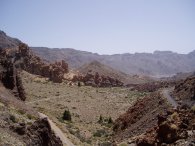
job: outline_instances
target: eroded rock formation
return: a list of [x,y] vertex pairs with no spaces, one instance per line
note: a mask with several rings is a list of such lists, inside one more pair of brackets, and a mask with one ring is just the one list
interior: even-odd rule
[[51,129],[51,128],[47,119],[45,118],[43,119],[37,120],[37,121],[32,124],[34,125],[29,126],[26,131],[26,135],[27,139],[26,141],[27,145],[34,146],[63,146],[63,145],[60,139],[57,137],[55,135]]
[[173,145],[183,146],[184,145],[190,145],[190,144],[194,145],[194,143],[193,141],[195,137],[195,134],[193,133],[195,120],[195,116],[193,112],[189,110],[185,109],[179,109],[175,110],[170,110],[164,115],[159,115],[158,118],[158,123],[155,127],[150,129],[146,132],[144,136],[140,136],[137,140],[137,145],[140,146],[153,146],[160,145],[165,144],[163,145],[169,144],[170,146]]
[[75,75],[72,80],[73,82],[78,81],[83,82],[86,86],[101,87],[114,87],[123,86],[123,82],[119,81],[120,80],[107,76],[97,74],[99,73],[97,72],[94,74],[88,73],[85,75]]

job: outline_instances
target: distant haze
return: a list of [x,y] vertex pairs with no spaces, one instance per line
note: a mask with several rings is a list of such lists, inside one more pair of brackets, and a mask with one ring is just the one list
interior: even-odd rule
[[34,0],[30,1],[26,0],[1,0],[0,5],[0,29],[4,31],[9,35],[18,38],[30,46],[38,46],[56,48],[72,48],[102,54],[112,54],[142,52],[152,52],[156,50],[168,50],[180,53],[188,53],[195,49],[195,0],[146,0],[60,0],[56,1],[42,0]]

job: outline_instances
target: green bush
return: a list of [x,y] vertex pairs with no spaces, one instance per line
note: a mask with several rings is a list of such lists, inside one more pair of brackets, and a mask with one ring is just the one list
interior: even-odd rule
[[63,120],[71,121],[72,119],[71,118],[71,114],[69,110],[65,110],[63,114],[63,118],[62,116]]

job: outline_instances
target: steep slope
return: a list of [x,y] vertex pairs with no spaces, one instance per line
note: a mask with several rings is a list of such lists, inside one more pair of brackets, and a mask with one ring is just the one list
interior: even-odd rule
[[115,133],[113,138],[115,141],[119,141],[119,142],[134,136],[137,136],[145,132],[146,132],[147,129],[153,127],[157,122],[157,117],[159,113],[164,113],[169,106],[166,102],[167,101],[163,98],[161,96],[158,92],[156,92],[147,96],[142,99],[138,100],[133,106],[128,109],[126,113],[122,114],[114,123],[114,125],[113,129]]
[[119,70],[125,73],[130,74],[134,74],[149,75],[158,77],[167,76],[173,75],[179,72],[190,72],[195,70],[195,51],[192,52],[188,54],[182,54],[174,53],[170,51],[156,51],[153,53],[140,53],[130,54],[126,53],[126,54],[104,55],[99,55],[99,54],[82,51],[77,50],[68,48],[64,49],[56,49],[58,48],[53,49],[41,47],[32,47],[32,49],[37,55],[42,57],[47,60],[53,61],[63,59],[67,61],[71,68],[78,68],[85,64],[92,62],[94,60],[96,60],[117,70]]
[[51,62],[53,62],[57,60],[64,60],[68,63],[71,68],[78,68],[85,64],[92,62],[94,60],[98,60],[104,59],[101,56],[95,53],[92,53],[84,51],[79,51],[74,49],[68,48],[64,49],[54,48],[53,49],[44,47],[31,47],[31,48],[35,54],[42,58]]
[[0,30],[0,49],[4,48],[8,48],[13,47],[11,48],[16,47],[20,44],[18,43],[21,43],[21,41],[15,38],[10,37],[6,35],[6,33]]
[[86,64],[82,66],[79,68],[78,69],[79,72],[85,75],[85,74],[90,73],[90,74],[94,74],[98,73],[101,77],[101,75],[106,76],[107,76],[117,79],[121,81],[125,84],[135,84],[147,82],[153,80],[145,77],[137,76],[131,76],[120,71],[114,69],[97,61],[93,61],[88,64]]
[[195,103],[195,76],[193,76],[186,78],[187,79],[181,81],[177,83],[173,92],[173,96],[183,104],[188,104],[186,105],[193,106]]
[[0,145],[9,145],[11,146],[28,145],[50,146],[54,145],[58,146],[62,146],[62,142],[55,135],[52,131],[47,119],[39,119],[38,116],[37,112],[32,108],[26,105],[21,101],[15,98],[13,94],[0,83],[0,136]]
[[[47,118],[39,119],[38,113],[32,107],[28,106],[23,102],[26,98],[25,92],[21,78],[21,70],[25,70],[36,74],[46,76],[43,72],[43,67],[45,72],[52,74],[48,76],[52,81],[60,82],[59,81],[61,78],[59,72],[62,72],[62,76],[63,78],[63,73],[67,71],[67,66],[65,62],[58,62],[54,64],[49,65],[44,63],[41,59],[32,53],[28,46],[20,41],[7,36],[4,32],[0,32],[0,37],[2,38],[0,44],[1,48],[0,49],[0,145],[27,145],[48,146],[52,146],[54,145],[59,146],[63,145],[61,141],[53,132],[49,122]],[[55,77],[51,79],[50,77]]]

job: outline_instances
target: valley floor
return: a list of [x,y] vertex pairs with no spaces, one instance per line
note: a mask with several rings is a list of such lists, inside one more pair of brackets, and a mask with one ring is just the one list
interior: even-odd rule
[[[120,116],[123,113],[139,99],[143,97],[147,93],[142,93],[134,91],[131,91],[127,88],[118,87],[112,88],[96,88],[88,86],[83,86],[79,87],[76,85],[71,86],[66,83],[56,84],[49,81],[45,78],[41,78],[37,76],[30,74],[26,72],[22,72],[23,81],[25,89],[27,96],[26,104],[49,116],[50,119],[57,124],[60,128],[75,145],[94,145],[108,141],[109,141],[112,134],[112,123],[108,123],[108,119],[110,118],[114,120]],[[62,120],[62,117],[64,110],[69,110],[72,117],[72,121],[70,122]],[[100,116],[104,119],[102,123],[98,122]]]

